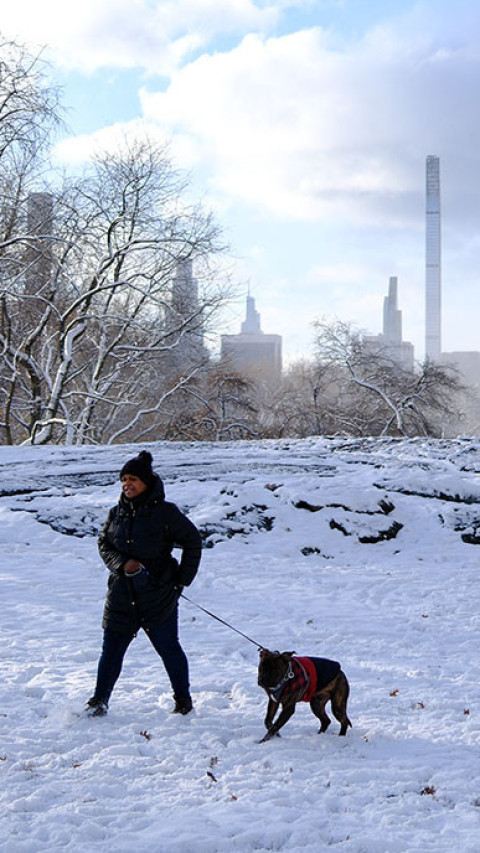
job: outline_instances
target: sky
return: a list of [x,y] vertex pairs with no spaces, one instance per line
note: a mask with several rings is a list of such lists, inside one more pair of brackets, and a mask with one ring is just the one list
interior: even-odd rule
[[404,339],[413,342],[417,360],[424,357],[425,163],[428,154],[440,156],[442,195],[442,350],[480,350],[478,319],[480,311],[479,263],[480,247],[478,185],[480,178],[480,119],[478,109],[480,78],[480,4],[475,0],[258,0],[87,0],[74,5],[58,0],[17,0],[2,7],[2,34],[42,48],[53,78],[62,88],[69,129],[53,150],[56,160],[76,167],[94,151],[114,146],[120,132],[146,126],[170,141],[175,163],[192,175],[192,190],[214,211],[231,249],[239,296],[226,314],[220,332],[237,333],[244,318],[247,291],[254,297],[264,333],[282,334],[286,362],[312,354],[313,319],[338,318],[376,335],[382,328],[382,310],[390,276],[397,276]]

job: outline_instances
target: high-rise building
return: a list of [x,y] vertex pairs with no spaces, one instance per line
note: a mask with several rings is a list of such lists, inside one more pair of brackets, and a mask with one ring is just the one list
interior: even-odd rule
[[441,351],[441,217],[440,194],[440,171],[439,156],[429,155],[426,159],[426,255],[425,314],[425,358],[434,361],[439,362]]
[[402,312],[398,308],[398,278],[392,276],[389,280],[389,286],[388,295],[384,298],[383,311],[383,332],[375,336],[365,336],[362,343],[372,353],[384,355],[394,361],[406,370],[413,370],[414,360],[414,348],[411,343],[402,340]]
[[261,327],[260,314],[255,308],[255,300],[248,294],[246,302],[246,318],[241,325],[241,334],[262,334]]
[[192,259],[182,258],[177,261],[171,287],[170,303],[166,313],[166,328],[169,334],[165,342],[171,346],[170,357],[171,363],[181,370],[193,365],[208,360],[208,354],[204,345],[204,318],[199,299],[198,283],[192,272]]
[[223,361],[231,364],[235,370],[257,376],[280,377],[282,369],[282,336],[273,334],[265,334],[261,331],[260,314],[256,311],[254,299],[248,294],[246,304],[246,320],[242,323],[240,334],[234,335],[225,334],[221,336],[221,356]]
[[39,292],[44,285],[49,282],[53,264],[53,254],[52,249],[53,243],[54,215],[52,194],[44,192],[34,192],[29,194],[27,201],[27,230],[30,238],[28,247],[25,252],[25,280],[27,288],[31,291]]
[[193,276],[193,265],[191,259],[183,258],[177,261],[172,285],[171,296],[171,305],[173,310],[179,315],[185,318],[194,314],[198,309],[198,284],[196,280]]
[[384,298],[383,315],[383,334],[387,343],[394,345],[402,343],[402,312],[397,308],[398,294],[398,281],[397,277],[390,277],[388,295]]

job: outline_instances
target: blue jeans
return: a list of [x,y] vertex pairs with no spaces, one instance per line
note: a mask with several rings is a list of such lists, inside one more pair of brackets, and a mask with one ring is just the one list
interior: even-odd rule
[[[178,639],[178,610],[176,606],[171,614],[162,622],[146,630],[147,636],[162,660],[168,675],[176,698],[185,698],[189,696],[189,680],[188,661]],[[94,696],[108,705],[108,701],[121,672],[124,656],[135,635],[118,633],[106,629],[104,631],[102,651],[98,665],[97,680]]]

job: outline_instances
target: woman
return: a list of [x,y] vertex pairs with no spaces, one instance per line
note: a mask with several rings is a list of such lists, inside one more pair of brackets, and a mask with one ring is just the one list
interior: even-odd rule
[[[196,526],[172,503],[166,502],[162,480],[152,469],[152,455],[144,450],[124,465],[120,473],[122,491],[118,504],[110,510],[98,541],[100,554],[110,572],[102,626],[104,630],[103,647],[98,666],[97,681],[94,694],[87,702],[87,715],[104,716],[107,712],[110,696],[121,671],[126,650],[140,628],[144,630],[163,662],[173,689],[176,713],[187,714],[192,710],[187,659],[178,639],[178,599],[184,586],[190,584],[196,575],[201,556],[201,538]],[[180,565],[172,555],[173,546],[182,548]]]

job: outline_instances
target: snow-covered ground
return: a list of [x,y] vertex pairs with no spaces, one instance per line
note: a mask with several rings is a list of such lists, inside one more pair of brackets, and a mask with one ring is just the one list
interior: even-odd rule
[[[351,853],[476,852],[480,849],[480,547],[480,441],[314,439],[232,444],[149,444],[157,470],[164,479],[168,498],[185,510],[201,530],[206,543],[199,573],[187,596],[251,637],[252,643],[185,601],[181,605],[181,639],[189,657],[195,710],[188,718],[171,714],[172,700],[162,665],[142,633],[131,646],[106,719],[85,719],[81,709],[92,691],[101,641],[101,618],[107,575],[98,557],[95,536],[109,508],[119,498],[118,470],[139,448],[0,448],[0,587],[2,598],[2,667],[0,718],[0,848],[3,853],[51,851],[130,853],[207,853],[346,850]],[[267,697],[257,685],[257,645],[339,659],[352,685],[348,711],[354,727],[340,739],[336,720],[323,736],[307,705],[302,703],[279,737],[260,745]]]

